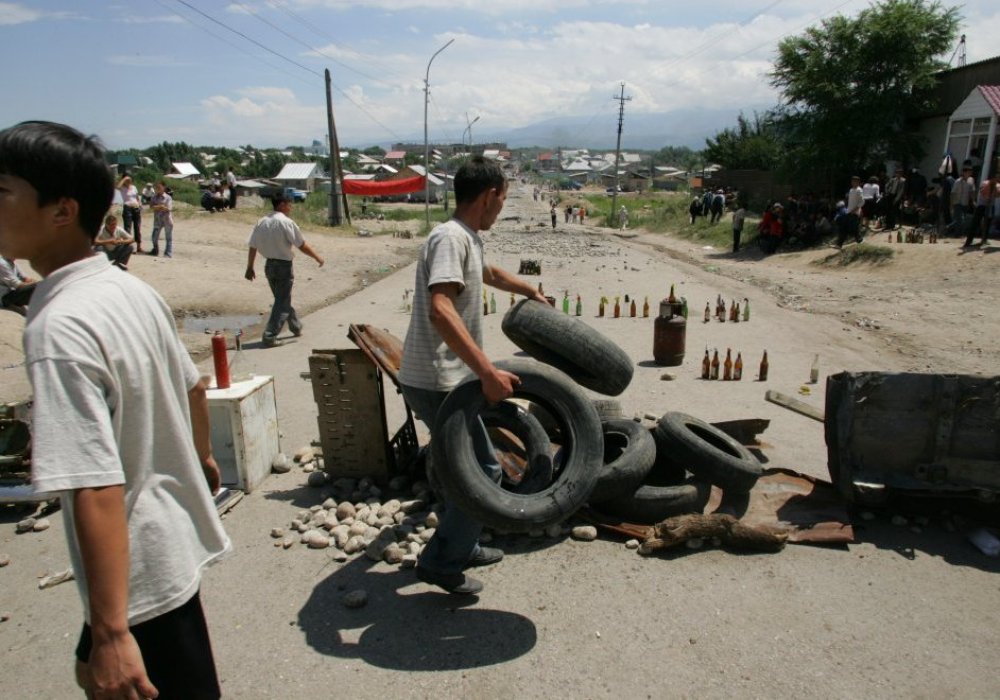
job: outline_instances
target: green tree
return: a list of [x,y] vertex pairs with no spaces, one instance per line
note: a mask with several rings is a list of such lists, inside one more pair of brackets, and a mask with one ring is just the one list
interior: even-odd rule
[[931,90],[935,82],[934,74],[946,66],[940,59],[954,43],[960,19],[957,9],[922,0],[888,0],[874,4],[853,18],[836,16],[780,43],[771,81],[783,94],[783,128],[787,137],[785,159],[792,171],[822,173],[830,184],[838,183],[851,172],[875,167],[889,158],[911,162],[922,155],[922,147],[910,122],[930,106]]
[[724,129],[713,138],[706,139],[706,148],[703,152],[704,157],[708,162],[717,163],[728,169],[746,169],[769,170],[775,169],[781,162],[783,147],[781,143],[780,129],[772,112],[761,115],[755,113],[752,120],[740,114],[737,121],[737,127]]

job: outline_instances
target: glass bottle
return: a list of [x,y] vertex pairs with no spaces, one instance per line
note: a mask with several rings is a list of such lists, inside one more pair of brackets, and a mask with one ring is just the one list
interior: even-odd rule
[[710,309],[710,303],[706,301],[706,305],[704,313],[704,323],[706,323],[710,322],[710,316],[711,318]]
[[767,352],[765,349],[763,355],[760,365],[759,370],[759,381],[766,381],[768,377],[768,372],[769,368]]
[[643,313],[643,318],[648,318],[650,310],[648,299],[648,295],[644,298]]
[[637,314],[637,308],[636,303],[634,297],[630,303],[630,317],[635,318]]
[[564,292],[564,296],[562,302],[562,310],[564,314],[569,314],[569,301],[568,290]]
[[703,380],[707,380],[710,378],[711,366],[711,362],[708,349],[706,346],[704,357],[702,363],[702,372],[701,377]]
[[732,380],[732,372],[733,362],[731,356],[731,351],[728,347],[727,350],[726,357],[723,366],[723,380],[728,381]]
[[816,354],[810,369],[810,373],[809,378],[810,383],[815,384],[818,382],[819,374],[819,356],[820,355]]
[[582,303],[581,296],[578,294],[576,297],[576,302],[575,315],[579,317],[582,315]]
[[718,350],[716,349],[714,352],[713,358],[711,364],[710,379],[714,380],[718,380],[719,378],[720,361],[719,360]]
[[497,305],[495,295],[495,293],[491,292],[490,297],[490,313],[495,314],[497,313]]
[[741,354],[742,353],[738,352],[736,360],[734,364],[733,371],[733,381],[740,381],[742,377],[743,369],[743,364]]
[[743,321],[747,323],[750,319],[750,306],[748,298],[744,298],[743,315]]

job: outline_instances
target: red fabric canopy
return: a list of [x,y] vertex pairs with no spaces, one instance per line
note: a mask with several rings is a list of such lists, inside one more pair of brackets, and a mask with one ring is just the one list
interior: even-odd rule
[[371,196],[398,195],[421,191],[425,190],[425,178],[421,176],[395,180],[379,181],[343,180],[343,190],[344,194],[354,195]]

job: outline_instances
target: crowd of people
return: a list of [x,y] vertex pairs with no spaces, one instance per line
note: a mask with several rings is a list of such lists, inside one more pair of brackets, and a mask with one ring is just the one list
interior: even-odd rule
[[[834,202],[809,192],[802,194],[793,193],[780,200],[771,200],[765,204],[757,229],[759,246],[767,255],[790,242],[809,247],[832,237],[840,248],[849,240],[862,241],[867,232],[893,231],[902,226],[936,225],[952,236],[965,236],[964,247],[972,247],[977,236],[981,246],[1000,237],[1000,180],[995,172],[977,182],[974,165],[967,161],[956,176],[949,158],[942,166],[941,173],[930,181],[916,169],[897,168],[892,175],[853,176],[844,197]],[[717,224],[726,209],[733,214],[733,252],[739,250],[747,208],[739,192],[722,189],[707,189],[699,196],[695,196],[689,204],[688,213],[692,226],[702,216]]]

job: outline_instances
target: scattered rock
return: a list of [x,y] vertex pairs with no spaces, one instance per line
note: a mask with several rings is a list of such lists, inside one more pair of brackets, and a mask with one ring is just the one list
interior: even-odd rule
[[51,525],[50,521],[46,518],[41,518],[36,521],[32,527],[33,532],[41,532],[49,529]]
[[416,542],[408,542],[406,546],[407,552],[415,556],[419,555],[422,551],[422,547],[420,543]]
[[283,539],[281,544],[284,549],[288,549],[292,547],[295,541],[293,537],[289,535]]
[[631,539],[625,542],[625,548],[632,550],[638,549],[640,542],[636,539]]
[[366,548],[365,540],[360,536],[353,536],[348,539],[343,548],[344,552],[349,555],[354,554]]
[[392,543],[383,551],[382,556],[383,560],[388,564],[393,565],[397,565],[401,563],[405,555],[404,551],[397,543]]
[[340,599],[345,608],[353,609],[357,609],[365,606],[368,601],[368,595],[366,591],[362,589],[358,589],[347,593]]
[[586,525],[572,527],[571,535],[573,539],[584,541],[592,541],[597,539],[597,530],[596,526]]
[[304,532],[307,528],[305,524],[300,520],[296,519],[291,521],[290,525],[291,529],[300,532]]
[[403,556],[400,565],[400,569],[412,569],[416,567],[417,562],[418,558],[416,554],[408,553]]
[[303,472],[307,474],[321,473],[323,472],[317,472],[313,462],[309,462],[303,466]]
[[272,460],[272,471],[275,473],[288,473],[291,469],[290,461],[285,453],[280,453]]
[[336,562],[342,563],[348,561],[348,556],[342,551],[335,549],[331,555],[331,559]]
[[327,485],[327,476],[325,472],[319,471],[312,471],[308,476],[307,482],[310,487],[321,487]]
[[315,455],[314,449],[310,446],[305,446],[296,451],[294,455],[294,460],[300,464],[312,461]]
[[6,622],[7,621],[11,619],[11,615],[8,613],[0,613],[0,623]]
[[435,528],[427,528],[418,534],[419,541],[426,544],[428,542],[429,542],[436,532]]
[[303,534],[302,539],[303,543],[314,549],[328,548],[330,545],[330,538],[318,530],[310,530]]
[[20,521],[16,525],[16,533],[20,534],[32,531],[37,520],[31,516]]
[[336,515],[338,520],[342,521],[347,518],[354,518],[356,514],[356,510],[353,504],[345,501],[336,506]]
[[364,535],[368,528],[367,524],[359,521],[355,521],[354,523],[350,525],[348,534],[353,537],[356,536],[360,536]]
[[286,533],[284,528],[272,528],[270,535],[273,538],[279,539],[285,537]]
[[393,516],[401,510],[402,505],[400,501],[396,499],[391,499],[383,504],[379,511],[380,516]]
[[0,554],[0,568],[6,567],[10,564],[11,560],[9,555],[4,554]]
[[663,381],[672,381],[676,380],[676,375],[671,373],[664,373],[659,377]]
[[338,506],[336,501],[332,498],[326,498],[322,504],[323,509],[330,511],[336,511]]
[[424,521],[427,528],[434,528],[438,527],[440,518],[437,513],[432,511],[427,516]]

